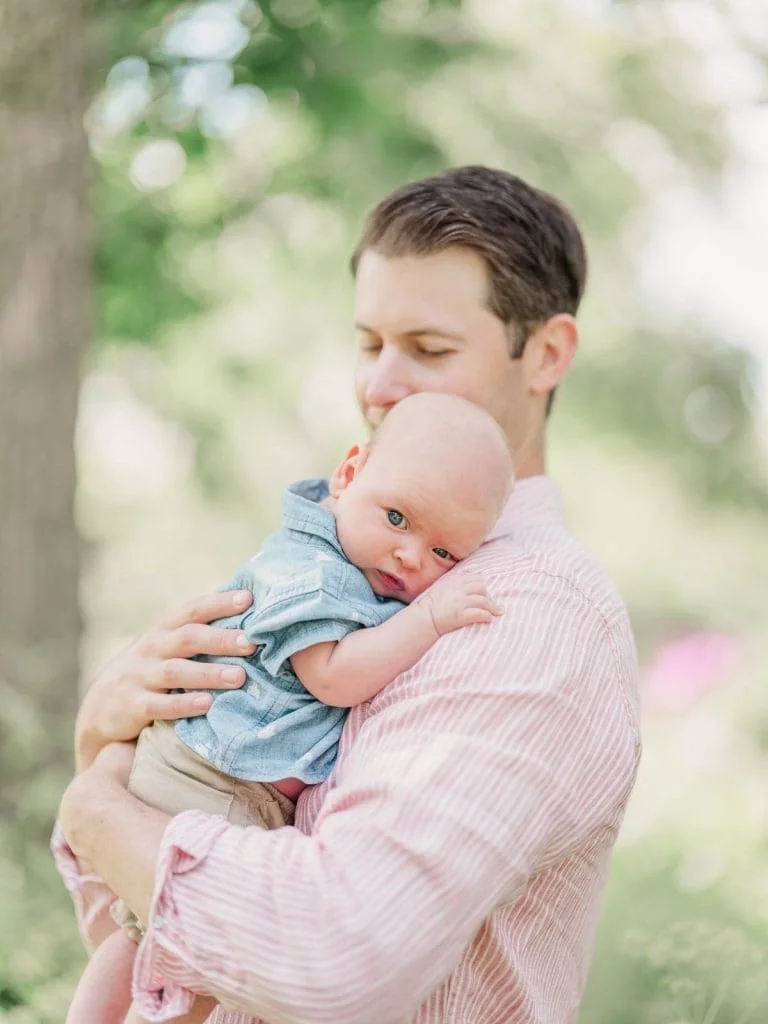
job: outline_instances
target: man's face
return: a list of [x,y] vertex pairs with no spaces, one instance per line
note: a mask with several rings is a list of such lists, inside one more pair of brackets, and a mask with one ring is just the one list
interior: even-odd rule
[[415,392],[446,392],[462,396],[485,408],[502,426],[514,451],[530,428],[531,398],[524,383],[522,361],[510,359],[504,324],[487,308],[487,271],[481,258],[471,250],[455,247],[430,256],[387,258],[371,250],[363,252],[356,275],[355,321],[358,343],[355,379],[356,397],[367,423],[374,428],[396,402]]

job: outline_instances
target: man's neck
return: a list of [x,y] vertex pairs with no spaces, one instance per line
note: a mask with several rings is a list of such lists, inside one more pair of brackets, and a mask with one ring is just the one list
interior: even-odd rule
[[546,471],[546,461],[543,440],[539,439],[535,444],[523,445],[516,450],[512,449],[515,468],[515,479],[519,480],[529,477],[544,475]]

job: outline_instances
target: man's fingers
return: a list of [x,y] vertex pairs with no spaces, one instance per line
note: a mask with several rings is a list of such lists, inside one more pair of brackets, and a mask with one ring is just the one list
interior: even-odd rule
[[170,631],[191,623],[207,624],[219,618],[227,617],[243,611],[252,604],[253,596],[248,590],[220,592],[200,596],[187,603],[182,609],[169,615],[159,623],[161,628]]
[[158,662],[157,668],[152,679],[152,688],[159,691],[179,688],[188,689],[230,689],[237,688],[245,682],[246,674],[242,667],[230,664],[207,663],[187,660],[182,658],[176,658]]
[[189,658],[198,655],[227,656],[234,657],[252,654],[256,649],[255,645],[248,643],[241,631],[224,627],[214,627],[203,624],[187,623],[173,630],[160,633],[155,639],[153,655],[162,659]]
[[155,694],[147,704],[147,710],[151,711],[150,719],[174,720],[186,717],[196,717],[205,713],[210,709],[213,699],[210,694],[188,693],[178,694]]

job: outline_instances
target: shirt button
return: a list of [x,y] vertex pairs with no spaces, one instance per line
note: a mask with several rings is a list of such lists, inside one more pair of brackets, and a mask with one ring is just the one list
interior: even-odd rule
[[162,929],[165,923],[165,919],[160,915],[155,915],[152,923],[154,928],[158,930]]

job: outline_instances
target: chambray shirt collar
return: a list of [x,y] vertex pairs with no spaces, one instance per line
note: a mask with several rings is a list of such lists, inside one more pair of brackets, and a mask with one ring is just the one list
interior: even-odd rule
[[318,537],[330,544],[342,557],[346,558],[338,538],[335,517],[330,509],[320,504],[329,494],[327,481],[320,478],[312,478],[299,481],[288,488],[283,496],[282,525],[287,529]]
[[512,494],[487,539],[489,541],[495,540],[545,525],[563,524],[564,519],[562,503],[559,491],[553,480],[544,474],[521,479],[515,483]]

